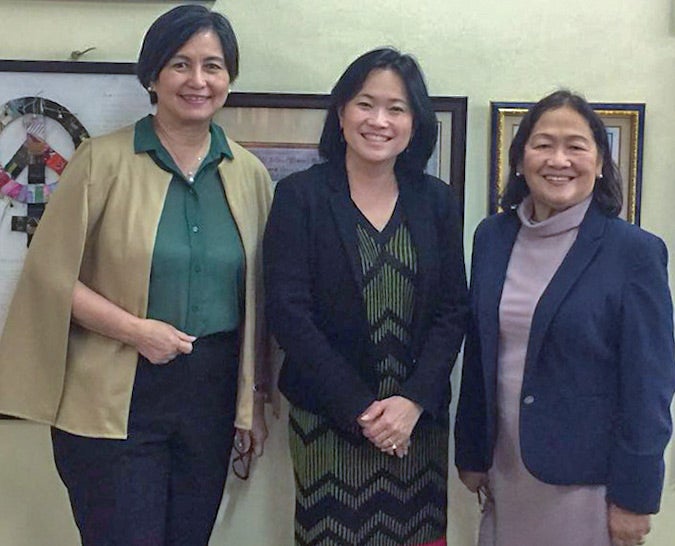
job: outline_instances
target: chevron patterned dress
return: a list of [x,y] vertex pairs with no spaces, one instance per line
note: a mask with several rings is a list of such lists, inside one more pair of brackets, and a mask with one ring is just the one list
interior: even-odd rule
[[[421,419],[413,432],[409,454],[402,459],[382,453],[364,438],[347,434],[334,427],[324,418],[296,407],[290,407],[290,444],[296,480],[296,502],[295,535],[297,546],[395,546],[428,544],[444,538],[446,530],[448,451],[448,427]],[[414,282],[417,266],[416,253],[408,230],[397,207],[387,227],[380,233],[362,216],[356,226],[364,284],[363,293],[372,341],[377,355],[376,370],[379,381],[378,398],[382,399],[400,393],[400,384],[409,376],[412,360],[409,349],[414,297]]]

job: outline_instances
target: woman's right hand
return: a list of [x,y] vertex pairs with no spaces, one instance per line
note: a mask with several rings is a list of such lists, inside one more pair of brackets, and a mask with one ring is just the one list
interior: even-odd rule
[[608,526],[613,546],[634,546],[644,544],[646,535],[650,532],[650,514],[638,514],[624,509],[610,502],[608,506]]
[[187,354],[192,352],[192,344],[197,338],[179,330],[167,323],[152,319],[143,319],[132,314],[91,289],[79,280],[75,284],[72,297],[72,320],[80,326],[132,346],[152,364],[165,364],[172,360],[179,354]]
[[179,354],[190,354],[193,349],[193,343],[197,338],[179,330],[167,323],[152,319],[142,319],[134,335],[134,345],[138,352],[150,362],[159,365],[168,363]]
[[488,475],[484,472],[480,472],[460,470],[459,473],[459,477],[462,482],[471,492],[475,493],[481,488],[487,487],[488,483]]

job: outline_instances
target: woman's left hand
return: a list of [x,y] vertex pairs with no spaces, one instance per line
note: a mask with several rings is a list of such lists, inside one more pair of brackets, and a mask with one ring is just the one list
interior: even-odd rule
[[610,503],[608,507],[608,523],[611,541],[613,546],[633,546],[643,544],[646,536],[650,530],[650,515],[646,514],[637,514],[624,509],[614,504]]
[[401,396],[394,396],[381,400],[375,401],[359,416],[357,420],[365,437],[369,439],[378,449],[391,455],[402,457],[407,454],[412,432],[423,410],[419,404]]
[[262,457],[264,449],[264,444],[268,436],[268,430],[266,424],[264,410],[264,401],[255,400],[254,406],[252,426],[251,430],[237,428],[235,435],[235,444],[240,453],[245,453],[249,451],[257,457]]

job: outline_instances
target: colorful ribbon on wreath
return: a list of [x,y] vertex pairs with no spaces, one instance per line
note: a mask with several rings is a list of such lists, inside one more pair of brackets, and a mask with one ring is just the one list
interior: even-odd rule
[[22,184],[14,180],[7,171],[0,167],[0,194],[4,195],[16,201],[28,204],[34,204],[47,203],[50,195],[54,192],[59,182],[46,183],[44,184]]
[[47,144],[45,117],[55,120],[69,133],[76,148],[90,135],[75,116],[64,107],[53,101],[39,97],[22,97],[9,101],[0,107],[0,131],[14,120],[26,116],[25,121],[27,137],[20,148],[4,167],[0,163],[0,194],[25,204],[38,204],[47,203],[50,196],[57,187],[58,182],[38,184],[20,184],[16,179],[35,157],[39,157],[44,165],[60,175],[67,165],[67,160]]
[[26,139],[21,147],[4,167],[0,166],[0,193],[14,200],[28,204],[38,204],[47,203],[51,195],[57,186],[58,182],[38,184],[22,184],[16,181],[15,177],[27,166],[31,156],[41,156],[45,165],[60,175],[67,164],[67,160],[48,145],[43,136],[44,130],[34,123],[27,127],[27,135]]

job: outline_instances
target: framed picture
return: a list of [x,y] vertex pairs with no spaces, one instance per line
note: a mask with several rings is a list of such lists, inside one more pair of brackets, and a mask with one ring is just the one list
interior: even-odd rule
[[[620,216],[628,221],[640,225],[640,209],[645,108],[645,103],[590,103],[602,119],[606,127],[613,159],[618,166],[622,178],[624,203]],[[489,210],[491,214],[499,211],[499,200],[508,178],[509,169],[508,152],[520,122],[527,111],[534,103],[514,102],[491,102],[491,129]]]
[[[28,229],[16,230],[16,226],[27,225],[31,217],[30,206],[45,203],[58,183],[58,174],[82,139],[101,135],[134,122],[152,111],[147,94],[136,79],[133,63],[101,63],[97,62],[0,60],[0,205],[0,332],[3,327],[9,302],[20,273],[25,255]],[[319,160],[317,147],[329,99],[326,94],[290,94],[233,92],[215,119],[224,126],[227,135],[243,144],[261,159],[276,180],[293,172],[307,167]],[[463,207],[465,163],[467,97],[434,97],[432,100],[438,116],[438,144],[426,169],[455,188]],[[58,166],[47,162],[41,185],[28,180],[27,161],[20,162],[29,134],[38,134],[30,122],[40,118],[39,136],[60,160]]]
[[[269,170],[273,180],[277,181],[290,173],[307,167],[320,160],[317,147],[329,101],[329,95],[303,94],[232,93],[225,107],[216,115],[216,120],[224,126],[228,134],[258,156]],[[466,119],[467,97],[431,97],[438,119],[438,136],[436,148],[427,166],[427,171],[452,185],[457,193],[463,208],[466,140]]]
[[[112,63],[57,61],[0,61],[0,115],[11,100],[34,96],[36,103],[50,101],[61,106],[79,120],[90,136],[97,136],[131,123],[151,111],[147,95],[135,79],[133,63]],[[224,108],[217,115],[215,120],[225,127],[227,134],[259,155],[276,180],[293,171],[309,166],[319,158],[312,150],[317,146],[329,97],[322,94],[289,94],[232,92]],[[438,117],[438,145],[426,169],[453,186],[463,203],[465,162],[467,97],[433,97],[432,101]]]

